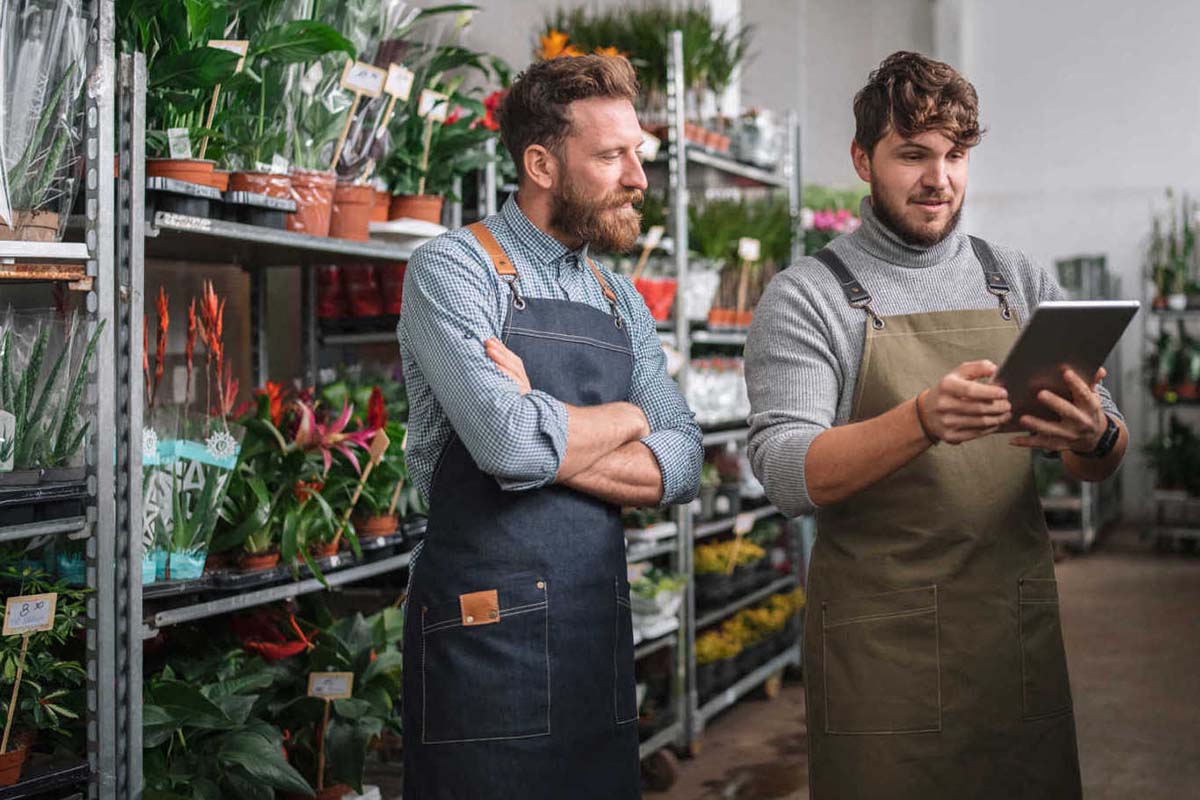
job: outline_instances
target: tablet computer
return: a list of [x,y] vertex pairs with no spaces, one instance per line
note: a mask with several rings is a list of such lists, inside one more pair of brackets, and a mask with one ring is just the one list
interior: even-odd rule
[[1023,330],[991,382],[1007,387],[1013,410],[1012,421],[1001,430],[1006,433],[1022,430],[1017,423],[1023,414],[1056,421],[1057,415],[1037,400],[1038,392],[1046,389],[1069,399],[1072,395],[1060,372],[1063,366],[1069,366],[1088,382],[1104,363],[1140,307],[1138,301],[1052,301],[1041,303]]

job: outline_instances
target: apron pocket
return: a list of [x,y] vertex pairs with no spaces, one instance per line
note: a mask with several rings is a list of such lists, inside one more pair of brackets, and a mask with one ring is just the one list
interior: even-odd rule
[[614,695],[615,717],[618,726],[636,721],[638,717],[636,694],[636,681],[634,669],[634,650],[630,600],[629,596],[630,588],[628,582],[618,578],[615,582],[616,601],[614,605],[615,609],[614,670]]
[[1069,711],[1072,705],[1065,651],[1062,637],[1056,581],[1052,579],[1026,578],[1019,582],[1019,616],[1022,669],[1022,689],[1023,717],[1027,720],[1056,715]]
[[[548,638],[548,593],[545,581],[532,575],[495,592],[499,619],[493,623],[477,623],[466,604],[489,604],[488,591],[467,595],[461,600],[421,607],[422,647],[420,662],[422,694],[422,743],[435,744],[526,738],[549,735],[550,687]],[[472,621],[464,625],[464,616]]]
[[827,734],[894,734],[941,731],[940,659],[936,585],[924,588],[827,602],[822,605],[823,671]]

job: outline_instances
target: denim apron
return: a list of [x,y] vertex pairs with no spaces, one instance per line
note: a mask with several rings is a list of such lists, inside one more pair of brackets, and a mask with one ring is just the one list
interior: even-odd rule
[[[503,492],[494,477],[481,471],[456,435],[442,453],[432,485],[428,531],[410,586],[404,637],[404,694],[405,800],[624,800],[641,797],[632,629],[620,508],[559,485],[523,492]],[[570,405],[588,406],[628,400],[634,355],[612,292],[590,259],[589,264],[610,305],[611,314],[577,302],[522,297],[515,268],[489,230],[478,222],[470,228],[513,293],[502,340],[523,360],[531,385]]]
[[[818,534],[810,570],[805,646],[811,797],[815,800],[927,800],[935,797],[968,800],[1070,800],[1081,796],[1075,729],[1051,548],[1032,471],[1030,450],[1010,446],[1009,437],[994,435],[955,446],[935,445],[893,475],[849,499],[818,511]],[[1000,364],[1020,331],[1006,300],[1009,288],[987,244],[971,239],[990,292],[999,298],[1000,310],[966,310],[877,317],[869,294],[829,249],[816,255],[841,283],[848,302],[867,313],[867,333],[850,421],[870,419],[912,398],[961,363],[986,358]]]

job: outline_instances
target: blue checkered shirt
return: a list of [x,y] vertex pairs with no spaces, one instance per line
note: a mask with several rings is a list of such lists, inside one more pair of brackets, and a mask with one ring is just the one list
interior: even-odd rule
[[[504,490],[534,490],[554,482],[567,446],[567,411],[561,401],[537,389],[525,394],[486,357],[483,342],[500,337],[511,300],[510,290],[497,274],[487,253],[468,230],[460,229],[442,235],[418,249],[409,261],[398,333],[410,406],[407,458],[410,477],[426,499],[430,496],[435,466],[443,448],[455,431],[482,471],[495,476]],[[663,505],[691,502],[697,492],[703,458],[702,435],[676,384],[668,375],[654,320],[630,281],[597,264],[617,297],[619,313],[627,325],[635,357],[630,399],[646,413],[651,433],[642,440],[659,461],[664,486]],[[573,251],[537,227],[521,211],[514,196],[486,223],[519,273],[523,297],[571,300],[608,312],[610,308],[586,262],[587,246]]]

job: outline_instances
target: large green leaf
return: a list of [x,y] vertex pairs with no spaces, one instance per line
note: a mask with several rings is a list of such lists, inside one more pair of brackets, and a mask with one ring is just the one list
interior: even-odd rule
[[328,769],[327,781],[347,783],[359,793],[363,792],[362,783],[367,749],[372,737],[378,735],[382,728],[381,722],[376,718],[366,718],[354,721],[332,720],[325,738]]
[[179,727],[181,723],[165,709],[156,705],[146,704],[143,708],[143,747],[148,748],[155,748],[167,742]]
[[199,89],[204,90],[210,89],[234,75],[239,58],[238,54],[205,46],[160,58],[153,66],[150,77],[150,88],[169,87],[179,90]]
[[223,764],[240,766],[252,777],[272,787],[311,796],[314,792],[302,775],[286,761],[280,748],[272,741],[256,733],[236,732],[224,737],[217,759]]
[[338,32],[326,24],[312,20],[296,20],[271,30],[264,36],[253,42],[251,54],[255,59],[264,58],[278,64],[303,63],[334,52],[342,51],[352,58],[356,57],[354,45]]
[[154,688],[153,699],[167,713],[183,726],[200,729],[222,729],[230,726],[230,721],[222,709],[207,698],[200,689],[187,682],[172,680],[159,682]]

